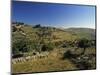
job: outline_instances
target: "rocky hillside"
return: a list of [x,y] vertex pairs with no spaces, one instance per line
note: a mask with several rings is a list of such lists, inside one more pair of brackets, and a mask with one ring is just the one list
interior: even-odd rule
[[[55,46],[57,47],[66,42],[75,42],[77,40],[84,38],[90,40],[95,40],[95,31],[94,29],[84,28],[74,28],[64,29],[60,29],[52,27],[46,27],[39,25],[32,26],[30,25],[12,25],[12,39],[13,39],[12,41],[14,50],[18,50],[16,49],[17,47],[20,48],[21,46],[20,44],[19,46],[20,42],[24,48],[25,47],[25,49],[21,49],[21,50],[25,50],[27,53],[27,48],[31,50],[29,51],[37,49],[37,45],[38,47],[42,46],[47,45],[51,47],[51,46]],[[26,47],[24,46],[28,46],[29,47]]]
[[70,70],[91,69],[95,69],[96,67],[96,57],[95,40],[95,31],[94,29],[84,28],[75,28],[63,29],[52,27],[41,26],[40,24],[32,26],[33,25],[27,25],[20,23],[22,24],[13,24],[12,27],[12,61],[13,73],[19,73],[34,72],[59,71]]

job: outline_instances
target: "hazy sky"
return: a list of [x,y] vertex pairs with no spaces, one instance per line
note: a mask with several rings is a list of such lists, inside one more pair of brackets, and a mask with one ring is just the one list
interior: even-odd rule
[[83,6],[77,5],[61,4],[55,4],[41,3],[29,2],[17,1],[13,1],[12,6],[12,21],[18,21],[33,25],[36,24],[46,25],[58,27],[66,27],[64,28],[73,27],[82,27],[95,28],[95,6]]

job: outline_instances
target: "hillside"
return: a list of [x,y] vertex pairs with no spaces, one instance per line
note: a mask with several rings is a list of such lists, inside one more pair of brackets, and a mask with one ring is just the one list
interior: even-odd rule
[[90,39],[95,40],[95,29],[87,28],[69,28],[67,29],[63,29],[66,31],[74,35],[77,35],[80,39],[80,37]]
[[16,25],[12,25],[12,63],[13,73],[20,73],[33,72],[37,72],[60,71],[70,70],[89,69],[95,69],[96,64],[95,66],[96,61],[94,60],[96,59],[95,52],[96,54],[95,45],[95,31],[94,29],[84,28],[75,28],[63,29],[51,27],[41,26],[40,24],[32,26],[30,25],[20,25],[14,24]]
[[30,26],[22,26],[22,28],[21,29],[25,32],[22,32],[23,34],[18,34],[21,33],[21,32],[17,31],[12,34],[15,36],[20,35],[18,36],[23,36],[24,34],[25,33],[27,37],[28,36],[31,40],[31,37],[33,39],[38,38],[37,32],[38,33],[42,34],[42,32],[46,33],[47,37],[45,38],[50,38],[52,42],[53,41],[58,41],[63,40],[61,41],[66,40],[70,40],[70,41],[74,40],[78,38],[78,39],[81,38],[85,38],[95,40],[95,29],[85,28],[75,28],[61,29],[50,27],[40,27],[38,28],[37,26],[37,28]]

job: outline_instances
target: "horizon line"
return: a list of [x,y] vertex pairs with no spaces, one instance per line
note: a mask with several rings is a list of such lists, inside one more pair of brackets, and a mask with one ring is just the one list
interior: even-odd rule
[[[66,26],[68,25],[64,26],[58,26],[58,28],[56,24],[56,26],[53,26],[49,25],[51,24],[45,25],[40,24],[40,26],[49,27],[51,27],[63,29],[76,28],[87,28],[92,29],[96,29],[96,25],[95,27],[86,27],[84,26],[85,27],[81,26]],[[35,26],[35,25],[39,25],[39,23],[37,24],[30,24],[24,23],[24,25]],[[23,22],[22,21],[22,23],[23,23]]]

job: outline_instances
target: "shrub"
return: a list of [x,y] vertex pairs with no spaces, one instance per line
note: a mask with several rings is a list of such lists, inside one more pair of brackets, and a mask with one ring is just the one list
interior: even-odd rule
[[12,47],[12,52],[14,55],[17,54],[25,52],[29,52],[31,49],[31,45],[30,47],[31,43],[30,45],[30,40],[24,37],[20,37],[22,38],[17,38],[13,40]]
[[41,51],[49,51],[53,50],[54,46],[52,43],[47,43],[49,44],[43,44],[41,48]]
[[86,48],[91,46],[91,42],[87,39],[80,39],[78,43],[78,47],[86,49],[84,48]]
[[82,48],[84,49],[82,53],[81,54],[82,56],[85,52],[86,48],[90,47],[91,46],[91,42],[87,39],[80,39],[77,45],[77,47]]
[[48,43],[47,45],[48,51],[49,51],[53,50],[55,46],[54,45],[53,43]]
[[42,25],[38,24],[33,27],[34,28],[40,28],[41,26]]

